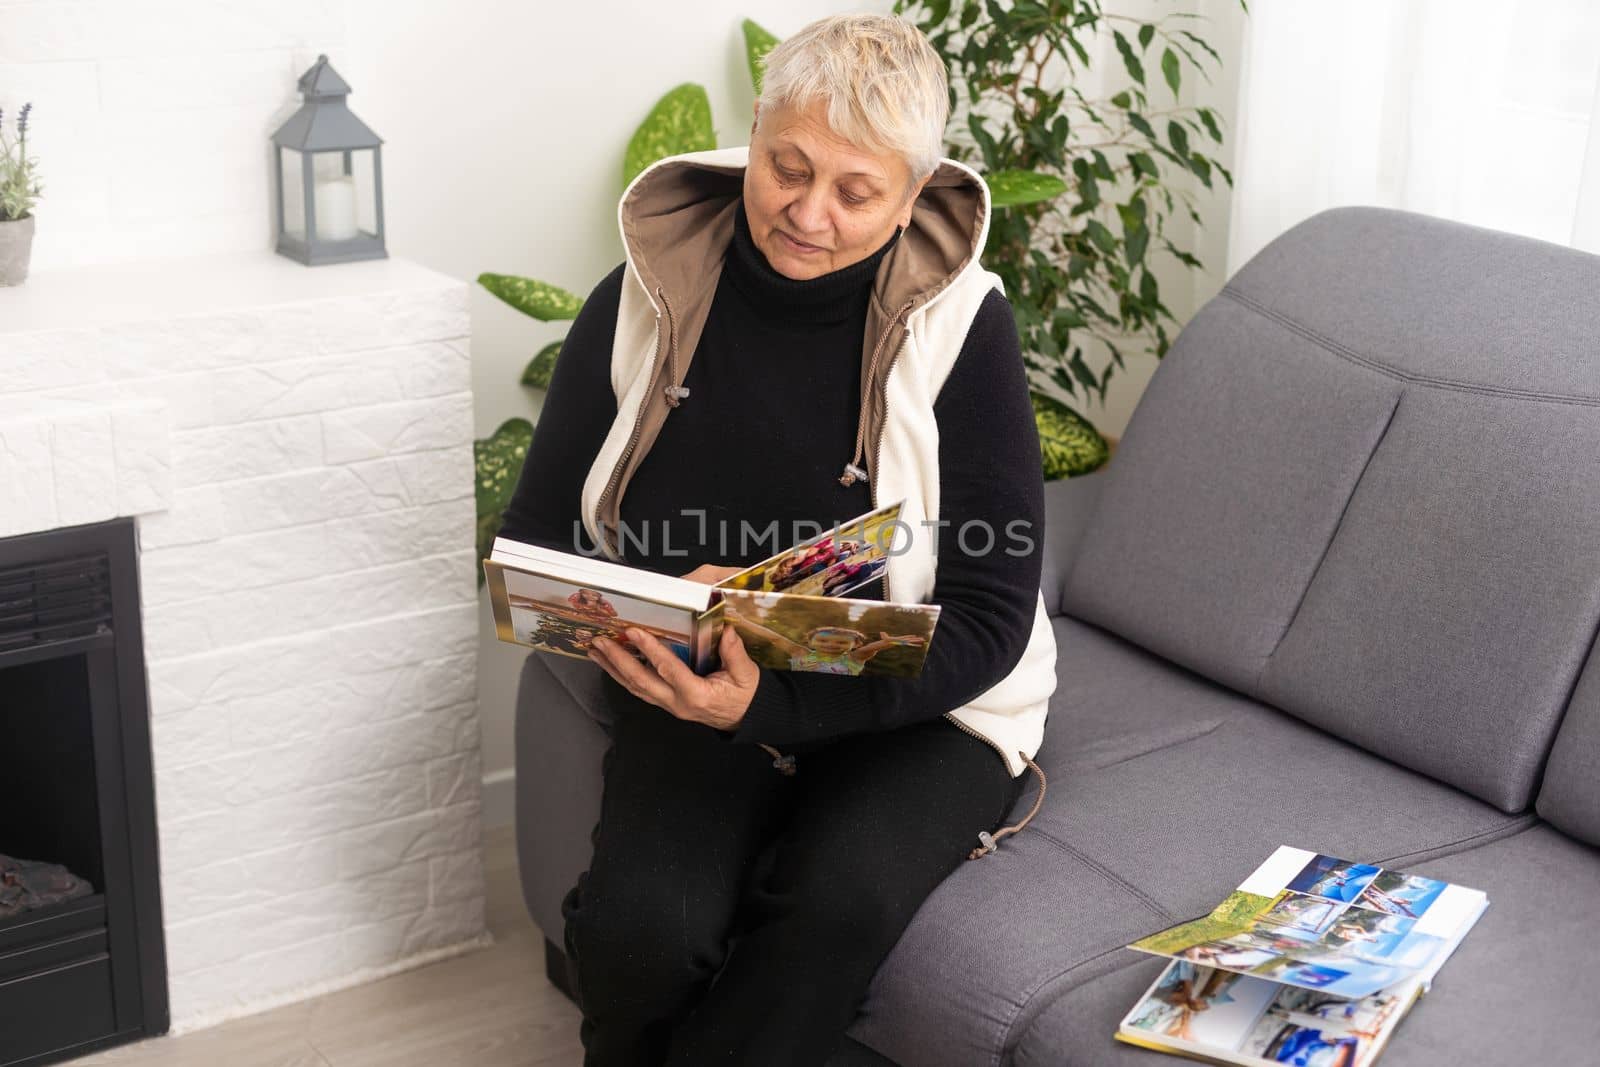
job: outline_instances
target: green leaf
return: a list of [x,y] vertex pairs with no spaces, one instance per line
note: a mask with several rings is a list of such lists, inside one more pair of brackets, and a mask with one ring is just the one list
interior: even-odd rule
[[1067,184],[1057,176],[1036,171],[1018,170],[1006,170],[984,175],[990,190],[992,204],[996,207],[1005,207],[1036,203],[1052,199],[1067,190]]
[[1110,98],[1110,103],[1114,106],[1119,108],[1126,109],[1130,107],[1132,103],[1131,97],[1128,91],[1124,90],[1119,92]]
[[1188,135],[1186,129],[1178,121],[1169,121],[1167,129],[1168,138],[1175,153],[1181,158],[1186,158],[1189,154]]
[[1203,108],[1196,109],[1200,119],[1210,137],[1219,144],[1223,142],[1223,137],[1215,117],[1210,108]]
[[[751,19],[745,18],[741,24],[746,47],[747,60],[752,84],[756,97],[761,95],[763,66],[766,55],[779,43],[779,39]],[[936,22],[943,22],[943,13],[931,21]],[[944,12],[948,12],[948,2],[944,6]]]
[[1159,171],[1151,157],[1145,152],[1132,152],[1127,157],[1136,177],[1145,176],[1156,179],[1160,177]]
[[1099,203],[1100,197],[1098,183],[1092,167],[1082,156],[1072,160],[1071,169],[1079,184],[1078,192],[1080,199],[1078,207],[1084,210],[1091,210]]
[[1163,53],[1161,60],[1162,71],[1166,81],[1175,97],[1178,95],[1181,77],[1178,57],[1171,48],[1166,48]]
[[1142,222],[1136,224],[1125,226],[1125,257],[1130,267],[1138,264],[1145,254],[1149,239],[1149,231]]
[[1114,254],[1117,242],[1114,236],[1103,224],[1096,220],[1092,219],[1086,221],[1085,232],[1096,247],[1103,253],[1109,255]]
[[1206,51],[1219,66],[1222,64],[1222,59],[1215,49],[1205,41],[1191,32],[1184,30],[1178,30],[1178,34],[1190,40],[1199,47]]
[[477,282],[498,298],[530,317],[543,321],[575,320],[583,302],[582,298],[556,286],[537,280],[517,276],[485,272],[477,276]]
[[1195,269],[1202,269],[1202,263],[1195,256],[1176,247],[1169,239],[1163,238],[1163,243],[1170,254],[1188,266]]
[[1084,386],[1087,395],[1098,387],[1098,379],[1083,359],[1081,349],[1074,350],[1068,365],[1075,379]]
[[[474,441],[476,511],[477,517],[476,541],[479,559],[487,558],[502,522],[504,512],[512,497],[533,435],[533,425],[526,419],[518,417],[507,420],[488,438]],[[478,583],[482,585],[482,570],[480,566]]]
[[1130,111],[1127,115],[1127,120],[1130,126],[1152,141],[1156,139],[1156,133],[1147,120],[1140,113]]
[[1119,31],[1113,31],[1115,44],[1131,77],[1142,86],[1146,82],[1142,64],[1124,35]]
[[696,83],[684,83],[668,91],[655,105],[634,133],[627,146],[624,159],[623,180],[624,187],[647,167],[663,158],[684,153],[714,149],[716,145],[709,100],[705,89]]
[[1156,32],[1155,25],[1147,23],[1141,26],[1138,32],[1138,37],[1141,49],[1144,50],[1148,48]]
[[1031,397],[1040,442],[1044,476],[1045,480],[1054,480],[1088,473],[1102,466],[1110,455],[1107,442],[1089,421],[1056,399],[1034,391]]
[[563,342],[555,341],[546,345],[532,358],[523,371],[520,381],[522,385],[538,389],[548,389],[556,362]]
[[998,159],[999,151],[995,141],[985,126],[983,117],[975,113],[969,113],[968,118],[969,129],[982,154],[985,164],[991,163]]

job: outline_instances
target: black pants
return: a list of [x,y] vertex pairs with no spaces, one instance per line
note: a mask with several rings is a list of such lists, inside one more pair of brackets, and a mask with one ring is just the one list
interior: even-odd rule
[[822,1066],[842,1039],[876,970],[928,895],[965,860],[981,832],[1002,825],[1023,786],[992,747],[942,718],[888,732],[850,736],[797,752],[797,774],[781,775],[764,748],[727,743],[712,727],[680,720],[613,687],[616,712],[592,863],[563,900],[566,951],[575,969],[586,1067]]

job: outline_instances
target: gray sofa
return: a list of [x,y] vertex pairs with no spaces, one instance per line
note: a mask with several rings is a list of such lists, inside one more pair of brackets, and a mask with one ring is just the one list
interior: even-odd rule
[[[1051,778],[1046,804],[1031,826],[982,861],[963,864],[929,899],[880,970],[838,1062],[930,1067],[1099,1065],[1174,1062],[1112,1041],[1116,1024],[1163,964],[1122,947],[1140,936],[1207,912],[1279,843],[1380,863],[1485,889],[1493,904],[1406,1021],[1383,1058],[1385,1065],[1600,1063],[1600,992],[1590,971],[1600,948],[1600,498],[1600,256],[1408,213],[1347,207],[1309,218],[1258,253],[1184,329],[1145,393],[1112,464],[1092,476],[1050,485],[1045,594],[1054,611],[1059,680],[1039,761]],[[527,908],[558,945],[561,896],[589,861],[607,734],[591,665],[532,654],[522,675],[517,728],[518,837]]]

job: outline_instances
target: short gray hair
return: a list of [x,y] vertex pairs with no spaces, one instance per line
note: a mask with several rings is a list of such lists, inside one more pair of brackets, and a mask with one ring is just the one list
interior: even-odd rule
[[763,110],[780,104],[802,109],[821,99],[826,102],[829,128],[852,144],[895,151],[906,160],[914,183],[933,173],[944,154],[944,129],[950,115],[946,66],[923,33],[911,23],[889,14],[843,14],[816,20],[779,44],[765,57],[760,100]]

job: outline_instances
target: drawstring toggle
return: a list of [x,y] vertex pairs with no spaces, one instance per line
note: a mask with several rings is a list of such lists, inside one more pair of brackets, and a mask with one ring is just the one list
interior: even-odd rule
[[844,487],[849,487],[857,480],[867,481],[868,477],[867,471],[857,466],[852,462],[845,465],[844,472],[838,480]]
[[1044,801],[1047,784],[1047,778],[1041,767],[1024,752],[1018,750],[1018,755],[1040,780],[1038,793],[1028,813],[1019,823],[1002,827],[996,832],[983,831],[979,833],[980,846],[971,850],[966,859],[971,860],[982,858],[997,851],[1000,839],[1020,831],[1038,814]]

